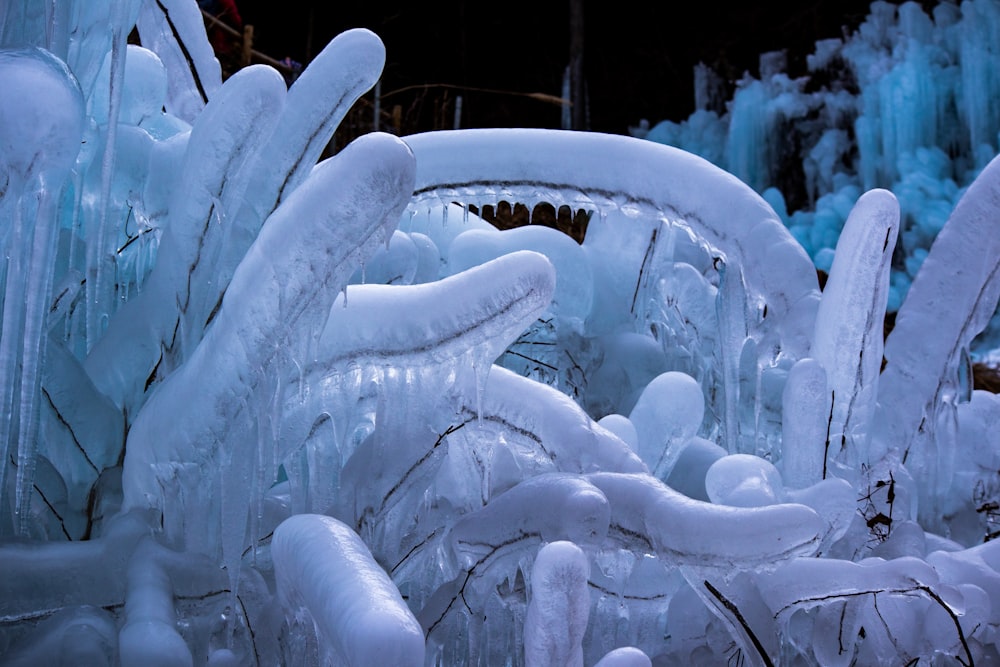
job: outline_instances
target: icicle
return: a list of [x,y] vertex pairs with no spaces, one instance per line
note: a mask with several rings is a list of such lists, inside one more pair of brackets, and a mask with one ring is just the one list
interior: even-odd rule
[[0,444],[3,463],[0,467],[0,490],[6,497],[6,476],[9,467],[6,463],[17,445],[16,427],[18,422],[15,406],[15,397],[20,381],[18,371],[24,314],[22,308],[23,302],[25,271],[22,265],[24,225],[20,199],[11,195],[20,191],[14,182],[8,186],[8,197],[14,201],[13,233],[10,239],[6,280],[2,317],[2,334],[0,340],[0,411],[9,417],[0,420]]
[[94,222],[96,226],[92,244],[88,243],[89,261],[87,288],[88,299],[87,318],[87,346],[89,350],[103,333],[103,327],[98,327],[98,322],[110,306],[106,301],[108,261],[107,249],[110,227],[109,218],[111,202],[111,184],[113,176],[118,123],[124,82],[127,33],[122,29],[123,15],[128,8],[125,0],[114,3],[111,11],[113,20],[109,75],[109,107],[108,124],[105,131],[105,142],[101,165],[101,186],[98,213]]
[[26,537],[30,528],[30,502],[34,487],[34,475],[38,444],[38,401],[41,385],[40,375],[43,359],[46,314],[53,277],[56,237],[58,224],[56,219],[58,192],[44,192],[34,227],[34,240],[30,259],[27,290],[25,294],[25,317],[21,356],[22,364],[20,389],[21,393],[19,415],[17,491],[15,513],[18,517],[18,533]]
[[715,267],[719,274],[719,287],[716,304],[720,330],[720,356],[722,357],[725,407],[724,427],[725,447],[731,454],[739,451],[739,411],[740,361],[744,343],[747,337],[745,314],[745,289],[739,267],[728,267],[724,258],[715,257]]
[[481,429],[483,425],[482,410],[482,400],[492,364],[492,359],[485,356],[480,351],[479,354],[475,354],[472,363],[475,380],[477,424]]
[[826,371],[816,359],[806,358],[798,361],[789,372],[782,399],[782,474],[786,487],[797,489],[812,485],[825,477],[826,467],[825,448],[829,410]]
[[[66,65],[41,49],[0,51],[0,86],[7,94],[0,101],[0,115],[14,122],[0,129],[0,143],[6,150],[6,184],[0,202],[13,210],[13,231],[3,252],[8,257],[0,348],[0,406],[4,416],[0,433],[3,460],[0,472],[0,491],[6,498],[6,473],[14,445],[17,449],[17,474],[15,498],[16,530],[25,535],[28,531],[37,442],[41,357],[46,332],[45,319],[50,302],[56,250],[59,203],[64,182],[78,152],[83,131],[84,106],[81,91]],[[32,90],[23,90],[26,80],[31,80]],[[29,117],[30,124],[20,120]]]

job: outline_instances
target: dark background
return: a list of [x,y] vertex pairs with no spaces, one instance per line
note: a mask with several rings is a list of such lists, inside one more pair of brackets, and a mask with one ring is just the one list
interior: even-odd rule
[[[438,2],[322,2],[318,0],[237,0],[244,23],[254,25],[254,48],[278,59],[288,57],[304,64],[338,33],[353,27],[366,27],[377,33],[387,46],[387,61],[383,75],[381,103],[384,123],[391,123],[395,106],[397,128],[402,134],[453,126],[455,95],[463,94],[462,127],[560,127],[560,106],[516,93],[561,95],[563,74],[569,61],[569,0],[511,0],[501,3],[449,0]],[[790,75],[802,74],[815,41],[854,31],[867,14],[870,1],[846,0],[797,3],[705,2],[584,1],[584,68],[588,94],[589,129],[622,134],[644,117],[654,124],[663,119],[682,120],[694,110],[693,66],[700,61],[713,66],[732,84],[746,71],[756,74],[759,53],[787,48]],[[357,113],[367,104],[371,119],[371,94]],[[448,84],[459,89],[427,84]]]

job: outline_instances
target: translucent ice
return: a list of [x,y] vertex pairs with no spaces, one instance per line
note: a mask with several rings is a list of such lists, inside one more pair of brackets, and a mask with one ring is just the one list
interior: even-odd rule
[[[740,127],[773,129],[793,120],[820,121],[802,163],[815,215],[788,214],[796,195],[752,189],[699,157],[635,139],[577,132],[495,130],[361,137],[327,161],[316,163],[343,115],[382,72],[385,48],[370,31],[348,31],[323,49],[289,91],[267,66],[247,67],[222,84],[194,2],[13,1],[0,6],[0,78],[17,94],[0,97],[0,263],[3,469],[0,487],[0,652],[10,664],[149,664],[527,664],[536,660],[595,665],[706,664],[897,664],[995,661],[1000,604],[1000,488],[996,450],[1000,402],[969,385],[967,345],[995,307],[996,164],[987,166],[947,224],[947,211],[965,176],[987,165],[992,147],[959,158],[971,122],[980,141],[993,111],[971,97],[947,150],[910,145],[929,134],[931,115],[879,127],[874,110],[892,102],[917,111],[937,105],[937,129],[956,113],[955,67],[991,91],[988,68],[943,57],[958,52],[960,22],[997,15],[987,1],[944,6],[931,19],[914,6],[875,4],[856,41],[826,44],[812,67],[854,65],[861,91],[820,94],[782,74],[775,54],[762,59],[766,81],[741,83]],[[474,212],[500,203],[564,206],[588,219],[582,245],[545,228],[496,232]],[[669,131],[718,157],[729,118],[703,109],[695,124]],[[862,195],[861,178],[899,175],[902,254],[889,263],[894,207],[885,191]],[[878,383],[881,304],[902,301],[910,284]],[[732,145],[749,179],[777,173],[763,162],[773,130],[754,155]],[[964,52],[989,61],[993,42],[978,35]],[[848,173],[850,127],[860,142],[857,180]],[[822,298],[810,256],[831,273]],[[137,21],[142,46],[126,44]]]
[[653,379],[646,387],[629,416],[630,421],[635,425],[639,442],[638,452],[654,474],[660,476],[668,473],[682,446],[698,432],[704,413],[704,399],[700,387],[694,379],[684,373],[668,372]]
[[587,582],[590,567],[584,552],[571,542],[557,541],[547,545],[539,551],[532,569],[532,592],[525,619],[525,664],[530,667],[553,666],[579,667],[583,665],[582,639],[587,625],[590,604]]
[[346,526],[331,517],[303,514],[288,519],[276,529],[272,549],[279,594],[284,604],[295,617],[303,611],[308,615],[296,622],[303,624],[307,632],[313,629],[326,640],[322,645],[334,647],[334,655],[321,655],[321,661],[343,660],[344,664],[357,666],[383,664],[420,666],[424,661],[424,641],[422,631],[388,576],[373,559],[361,539]]
[[[816,317],[816,331],[811,354],[824,369],[831,407],[828,425],[826,458],[839,461],[852,468],[869,463],[860,453],[866,450],[871,434],[882,356],[883,322],[889,284],[889,268],[899,226],[898,202],[890,192],[873,189],[860,198],[848,218],[837,245],[837,251]],[[869,455],[877,459],[879,454],[876,448]]]

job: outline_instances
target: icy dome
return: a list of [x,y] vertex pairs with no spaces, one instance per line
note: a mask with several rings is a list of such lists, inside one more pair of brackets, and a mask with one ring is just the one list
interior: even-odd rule
[[[967,350],[995,311],[999,294],[1000,159],[984,165],[928,251],[884,345],[883,320],[892,285],[891,264],[903,217],[897,196],[876,187],[854,196],[821,294],[812,259],[768,202],[734,176],[689,152],[630,137],[542,130],[469,130],[398,137],[372,132],[321,162],[322,151],[350,105],[379,79],[384,47],[372,32],[354,29],[335,38],[288,89],[273,68],[252,65],[223,82],[192,0],[20,1],[0,9],[0,241],[2,248],[0,551],[0,657],[10,665],[561,665],[990,664],[1000,661],[1000,441],[1000,401],[970,387]],[[499,232],[474,213],[500,201],[582,208],[592,215],[582,244],[541,226]],[[134,25],[144,46],[125,43]]]

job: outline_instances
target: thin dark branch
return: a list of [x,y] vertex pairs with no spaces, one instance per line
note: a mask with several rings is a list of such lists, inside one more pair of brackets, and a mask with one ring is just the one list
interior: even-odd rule
[[726,597],[708,581],[706,579],[703,583],[706,588],[737,620],[751,641],[761,658],[764,664],[768,667],[774,667],[774,664],[768,655],[763,646],[750,627],[748,623],[736,605]]

